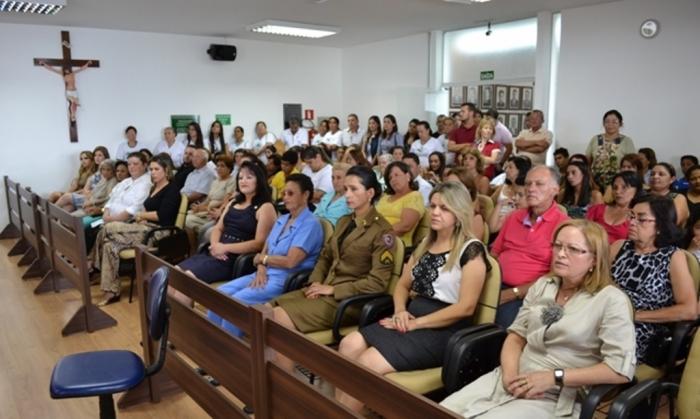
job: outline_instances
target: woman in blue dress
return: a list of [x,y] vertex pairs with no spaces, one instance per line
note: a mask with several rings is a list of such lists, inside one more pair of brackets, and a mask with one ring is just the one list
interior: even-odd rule
[[[262,251],[255,256],[254,263],[257,267],[256,272],[233,280],[221,286],[219,291],[245,304],[260,304],[265,303],[282,294],[288,276],[301,270],[313,269],[323,244],[323,230],[318,220],[308,208],[313,196],[313,183],[308,176],[301,174],[293,174],[287,177],[283,195],[283,201],[289,213],[282,216],[275,222]],[[240,336],[242,331],[213,312],[208,311],[208,319],[234,335]]]

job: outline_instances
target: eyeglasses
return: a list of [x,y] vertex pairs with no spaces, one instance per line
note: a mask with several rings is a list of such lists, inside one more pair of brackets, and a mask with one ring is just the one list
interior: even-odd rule
[[559,242],[554,242],[551,244],[553,250],[555,254],[560,252],[563,249],[565,253],[569,256],[581,256],[591,252],[587,250],[576,247],[571,245],[567,245]]
[[644,224],[648,223],[655,222],[655,218],[644,218],[638,217],[635,213],[631,212],[627,214],[627,219],[631,222],[635,222],[640,224]]

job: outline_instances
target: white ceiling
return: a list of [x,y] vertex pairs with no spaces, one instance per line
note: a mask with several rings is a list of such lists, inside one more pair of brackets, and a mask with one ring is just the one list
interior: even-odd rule
[[[535,16],[541,10],[555,11],[580,6],[609,2],[613,0],[493,0],[489,3],[466,5],[445,2],[440,0],[67,0],[67,6],[55,16],[39,16],[8,13],[0,13],[0,22],[82,27],[239,38],[280,41],[334,47],[344,47],[437,30],[457,29],[478,26],[489,20],[500,22]],[[247,26],[266,19],[294,21],[341,27],[340,34],[317,40],[305,40],[251,33],[246,30]]]

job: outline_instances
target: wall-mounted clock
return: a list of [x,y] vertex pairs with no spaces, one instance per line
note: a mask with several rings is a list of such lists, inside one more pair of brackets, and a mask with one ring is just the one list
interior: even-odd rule
[[640,35],[644,38],[649,39],[654,37],[658,34],[659,28],[659,22],[654,19],[647,19],[641,24],[640,29]]

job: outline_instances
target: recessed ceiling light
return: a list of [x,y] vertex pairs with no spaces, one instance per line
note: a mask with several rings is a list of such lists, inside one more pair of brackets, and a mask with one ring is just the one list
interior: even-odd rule
[[51,0],[38,2],[24,1],[0,0],[0,12],[11,12],[50,15],[54,15],[64,8],[66,4],[66,0]]
[[267,20],[248,26],[248,30],[253,32],[295,37],[316,38],[320,38],[336,34],[341,30],[339,28],[312,24],[289,22],[271,20]]
[[467,4],[467,5],[475,3],[485,3],[490,1],[492,0],[444,0],[442,1],[453,3]]

